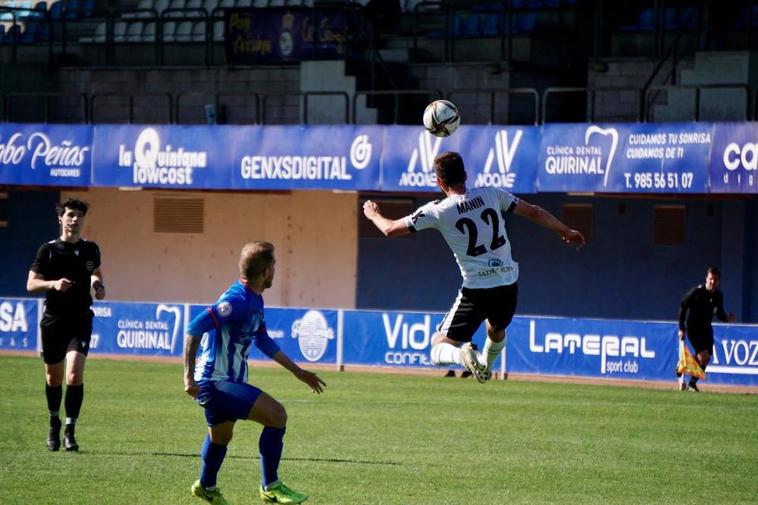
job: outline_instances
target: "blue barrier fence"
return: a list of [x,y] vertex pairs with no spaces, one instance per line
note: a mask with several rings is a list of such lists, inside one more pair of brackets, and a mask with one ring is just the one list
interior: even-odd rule
[[[673,381],[678,349],[676,322],[657,322],[518,316],[509,327],[507,347],[494,366],[495,371],[524,374],[629,380]],[[333,365],[337,369],[347,366],[410,368],[432,368],[429,357],[431,339],[443,313],[288,308],[266,308],[266,318],[269,334],[292,359],[299,362]],[[187,323],[206,306],[202,305],[158,303],[95,302],[91,354],[182,358]],[[758,386],[758,325],[716,324],[714,328],[715,342],[712,361],[707,370],[709,383],[740,386]],[[0,298],[0,350],[26,351],[33,353],[39,349],[38,321],[43,303],[42,299]],[[249,357],[253,360],[268,360],[254,347]],[[481,327],[473,340],[481,345],[486,337]]]
[[660,124],[551,124],[538,127],[465,125],[448,138],[433,137],[419,126],[193,126],[0,124],[0,184],[23,185],[148,187],[152,188],[254,190],[307,189],[384,191],[436,191],[432,159],[444,150],[460,151],[466,161],[470,185],[500,187],[516,193],[557,192],[656,193],[758,193],[758,148],[755,142],[758,126],[753,123],[668,123]]

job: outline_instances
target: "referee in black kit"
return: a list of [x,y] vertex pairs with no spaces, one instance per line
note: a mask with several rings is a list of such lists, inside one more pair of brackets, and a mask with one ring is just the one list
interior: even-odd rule
[[[731,322],[736,321],[733,313],[726,314],[723,305],[723,293],[719,290],[721,274],[717,267],[712,266],[707,269],[705,283],[693,288],[686,293],[681,300],[678,321],[678,332],[680,340],[688,337],[695,351],[698,363],[704,372],[709,363],[714,344],[712,321],[714,314],[720,321]],[[680,378],[680,390],[699,392],[697,385],[697,377],[691,377],[689,384],[685,385],[685,373]]]
[[100,266],[100,252],[96,243],[83,240],[80,236],[89,204],[75,199],[69,199],[55,207],[61,229],[60,237],[41,245],[28,274],[27,289],[30,293],[46,292],[45,308],[40,324],[42,348],[46,379],[46,395],[50,419],[47,447],[50,451],[59,451],[61,422],[59,413],[62,396],[62,384],[65,371],[67,385],[65,399],[66,423],[64,434],[64,450],[77,451],[79,447],[75,438],[75,427],[84,396],[83,373],[91,339],[93,315],[90,289],[94,290],[95,296],[99,301],[106,296]]

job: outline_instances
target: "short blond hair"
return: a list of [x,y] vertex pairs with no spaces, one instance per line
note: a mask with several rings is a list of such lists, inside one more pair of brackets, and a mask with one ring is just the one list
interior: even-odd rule
[[273,264],[275,260],[274,255],[274,245],[268,242],[262,241],[253,241],[244,245],[240,254],[239,265],[240,276],[250,280],[263,274],[265,270]]

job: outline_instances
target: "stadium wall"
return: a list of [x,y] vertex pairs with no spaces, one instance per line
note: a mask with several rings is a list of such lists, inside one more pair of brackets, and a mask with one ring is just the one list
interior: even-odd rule
[[0,258],[0,292],[10,296],[26,296],[26,282],[29,269],[38,248],[44,241],[54,238],[59,232],[55,219],[54,208],[59,196],[57,191],[12,190],[4,191],[6,197],[4,203],[5,215],[0,217],[0,221],[6,222],[4,226],[0,226]]
[[[564,205],[591,205],[589,243],[579,253],[566,247],[550,233],[521,218],[509,216],[506,224],[515,259],[520,268],[518,313],[581,317],[652,319],[677,318],[678,304],[685,291],[704,280],[706,267],[712,263],[722,267],[726,309],[736,313],[738,321],[753,322],[758,315],[758,300],[751,296],[756,280],[755,262],[758,231],[755,223],[758,212],[755,199],[632,197],[575,196],[563,194],[523,194],[525,200],[542,206],[560,218],[564,218]],[[436,232],[423,232],[406,239],[390,240],[379,237],[362,237],[359,243],[357,307],[371,309],[448,310],[460,285],[458,269],[447,247]],[[686,219],[683,244],[679,245],[655,245],[653,234],[653,210],[658,205],[684,205]],[[419,206],[432,199],[432,195],[412,200],[412,205]],[[397,279],[402,279],[409,289],[398,290]]]
[[[279,246],[278,278],[266,299],[279,306],[332,307],[392,310],[447,310],[461,283],[456,263],[439,234],[427,231],[398,239],[358,235],[363,219],[357,194],[313,191],[267,193],[124,191],[108,188],[91,188],[87,191],[8,191],[8,226],[0,229],[0,242],[14,247],[1,249],[0,259],[6,267],[0,271],[0,292],[6,296],[25,296],[26,274],[37,247],[57,234],[53,213],[55,201],[74,195],[93,204],[84,234],[102,247],[109,300],[187,300],[198,304],[212,301],[236,275],[235,257],[243,241],[263,237]],[[751,295],[758,284],[758,270],[751,258],[756,257],[758,207],[755,200],[701,198],[681,199],[573,196],[558,194],[522,195],[562,218],[564,204],[592,204],[592,227],[588,245],[579,253],[565,247],[549,233],[511,215],[507,223],[515,260],[520,263],[519,313],[580,317],[675,319],[679,300],[685,291],[703,280],[706,266],[713,263],[722,267],[726,309],[736,313],[739,322],[755,322],[758,316],[758,300]],[[204,228],[202,233],[154,233],[154,197],[199,198],[204,201]],[[678,247],[653,244],[653,206],[684,204],[687,218],[684,243]],[[434,198],[435,194],[399,197],[410,210]]]
[[[57,236],[53,206],[58,199],[80,198],[92,204],[82,235],[100,244],[103,260],[103,267],[109,300],[185,300],[197,303],[211,303],[238,275],[237,260],[242,244],[251,240],[269,240],[277,246],[277,276],[274,287],[267,293],[267,302],[274,305],[293,306],[355,307],[356,265],[356,194],[313,191],[305,192],[242,193],[203,192],[123,191],[107,188],[91,188],[87,191],[39,192],[13,192],[9,226],[0,230],[3,243],[13,244],[13,248],[3,248],[0,259],[9,269],[2,268],[0,291],[10,296],[24,296],[27,273],[38,245]],[[154,231],[154,198],[201,199],[204,214],[201,233],[162,233]]]

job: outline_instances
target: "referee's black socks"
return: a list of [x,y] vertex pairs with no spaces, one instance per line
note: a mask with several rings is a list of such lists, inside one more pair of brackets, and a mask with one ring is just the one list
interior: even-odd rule
[[45,384],[45,391],[50,417],[51,426],[56,418],[58,420],[62,396],[62,385],[52,386]]
[[84,384],[79,385],[68,385],[66,389],[65,401],[65,405],[67,424],[75,424],[78,417],[83,400],[84,392]]

